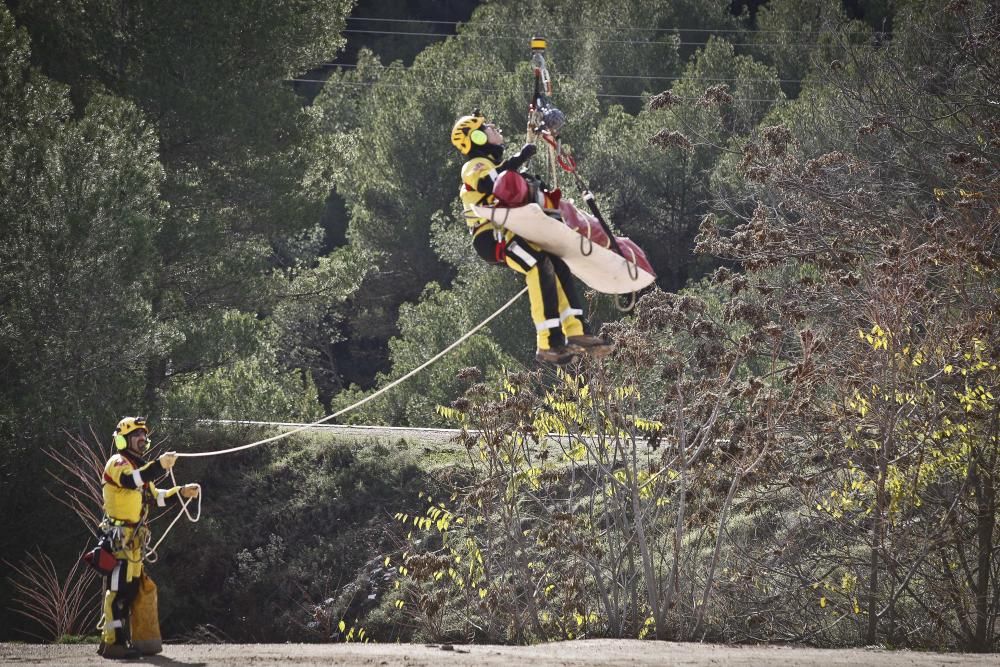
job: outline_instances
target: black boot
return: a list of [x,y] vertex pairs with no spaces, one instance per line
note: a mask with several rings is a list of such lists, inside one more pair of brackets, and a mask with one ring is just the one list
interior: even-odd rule
[[107,659],[137,659],[142,657],[142,653],[131,644],[127,619],[122,619],[123,627],[115,629],[115,643],[109,645],[102,642],[99,647],[98,654]]
[[141,658],[142,654],[139,650],[129,644],[120,644],[116,642],[115,644],[107,644],[101,643],[98,650],[98,654],[107,659],[124,659],[131,660]]
[[576,359],[581,349],[564,345],[560,345],[546,349],[537,349],[535,357],[536,361],[542,363],[551,363],[557,365],[564,365]]
[[568,337],[568,344],[579,348],[590,356],[597,358],[602,358],[611,352],[614,348],[614,346],[601,337],[587,334],[572,336]]

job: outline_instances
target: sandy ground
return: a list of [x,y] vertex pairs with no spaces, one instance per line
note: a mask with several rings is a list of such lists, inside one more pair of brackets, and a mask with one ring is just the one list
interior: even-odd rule
[[[199,667],[212,665],[266,667],[273,665],[296,665],[309,667],[353,665],[404,665],[408,667],[483,667],[505,665],[529,665],[533,667],[647,665],[720,666],[787,665],[861,667],[865,665],[911,667],[954,665],[1000,665],[1000,654],[987,655],[923,653],[858,649],[834,650],[769,646],[741,646],[625,640],[585,640],[524,647],[481,645],[454,646],[389,644],[330,644],[166,645],[162,654],[124,663],[180,667]],[[82,666],[106,663],[96,655],[93,645],[0,644],[0,665]]]

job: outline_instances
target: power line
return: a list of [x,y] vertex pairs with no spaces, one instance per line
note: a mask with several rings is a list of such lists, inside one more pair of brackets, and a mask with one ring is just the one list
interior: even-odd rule
[[[319,79],[312,79],[292,78],[283,80],[290,83],[310,83],[340,86],[379,86],[389,88],[431,91],[438,92],[451,91],[474,92],[486,94],[507,93],[512,91],[503,89],[495,89],[454,86],[429,86],[411,83],[403,84],[391,84],[377,81],[367,82],[334,81]],[[646,95],[613,94],[608,93],[597,93],[596,97],[623,99],[644,99]],[[783,101],[783,98],[766,99],[734,98],[735,102],[760,103],[772,103]],[[697,97],[676,97],[675,99],[683,101],[696,101],[702,99]],[[532,91],[524,88],[523,94],[530,95]]]
[[[394,31],[346,29],[342,33],[349,34],[358,34],[381,35],[405,37],[421,37],[441,39],[446,38],[505,40],[527,41],[525,36],[501,36],[463,33],[455,34],[424,32]],[[566,42],[586,42],[594,44],[633,45],[655,46],[659,45],[668,46],[703,46],[705,42],[667,41],[606,40],[595,40],[580,38],[548,38],[547,42],[554,44]],[[735,47],[770,47],[774,48],[828,46],[840,46],[846,49],[846,45],[828,44],[817,42],[784,44],[763,42],[758,43],[748,42],[728,43]]]
[[[676,81],[681,80],[690,80],[714,82],[733,82],[738,81],[756,83],[768,83],[772,82],[783,83],[802,83],[803,79],[752,79],[730,78],[698,77],[689,77],[677,75],[667,76],[632,74],[594,74],[595,78],[620,79],[643,79]],[[325,68],[356,68],[360,65],[353,63],[325,63],[319,66]],[[398,70],[405,72],[440,72],[440,69],[432,68],[411,67]],[[517,74],[517,72],[506,70],[490,73],[489,76],[504,76]],[[368,65],[374,69],[389,70],[399,69],[384,65]]]
[[[823,34],[823,30],[800,30],[778,29],[766,30],[762,29],[688,28],[676,27],[652,28],[629,26],[580,26],[575,30],[625,30],[635,32],[681,32],[704,33],[769,34],[807,34],[814,35]],[[348,17],[348,21],[361,21],[391,23],[425,24],[454,26],[465,25],[474,25],[467,22],[418,19],[399,19],[364,17]],[[879,35],[887,33],[871,30],[873,31],[860,31],[848,34],[870,35],[869,34]],[[523,24],[507,23],[498,25],[523,29]]]

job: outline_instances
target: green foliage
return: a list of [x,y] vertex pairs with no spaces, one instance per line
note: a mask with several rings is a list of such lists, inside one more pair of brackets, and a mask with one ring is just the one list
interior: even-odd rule
[[[399,507],[409,507],[418,490],[433,485],[418,467],[414,449],[405,443],[389,446],[370,441],[354,447],[340,444],[323,435],[297,436],[225,461],[220,471],[221,458],[205,464],[196,459],[182,460],[177,469],[178,479],[202,481],[205,491],[202,520],[196,524],[179,524],[161,548],[162,566],[156,579],[161,591],[161,619],[165,632],[175,636],[191,631],[194,623],[210,621],[223,635],[237,641],[332,640],[338,619],[356,617],[376,604],[367,597],[380,589],[372,578],[372,555],[392,548],[382,525],[386,514]],[[227,446],[214,428],[212,447]],[[246,435],[234,430],[236,444]],[[357,578],[364,587],[349,588]],[[323,625],[318,621],[327,616],[334,620]],[[342,597],[338,593],[350,589],[354,592]]]
[[344,341],[343,323],[353,309],[353,302],[360,298],[361,286],[368,275],[378,269],[372,255],[355,248],[344,247],[309,262],[309,253],[300,253],[289,268],[282,270],[282,278],[277,287],[280,295],[272,317],[280,336],[274,345],[283,367],[307,370],[316,382],[322,404],[327,404],[331,397],[343,388],[341,374],[346,370],[340,365],[336,347]]
[[756,45],[755,56],[763,62],[773,65],[783,81],[782,88],[792,96],[796,96],[812,72],[824,70],[834,62],[849,60],[849,45],[862,45],[871,41],[872,28],[860,21],[847,19],[841,2],[837,0],[811,0],[807,1],[771,0],[759,9],[756,16],[758,31],[753,33],[752,40]]
[[322,416],[314,383],[299,371],[290,371],[278,376],[273,375],[273,361],[262,360],[259,356],[239,360],[226,367],[214,370],[204,377],[176,384],[165,402],[168,413],[178,419],[245,419],[248,414],[259,420],[287,420],[309,422]]
[[[156,159],[156,138],[152,128],[133,105],[106,96],[96,97],[78,120],[70,117],[66,90],[28,69],[25,32],[15,30],[7,10],[2,11],[4,45],[2,104],[12,122],[5,125],[0,158],[0,192],[5,242],[0,247],[0,285],[5,293],[2,364],[5,368],[4,407],[8,419],[21,418],[31,409],[59,410],[56,420],[79,417],[96,409],[107,397],[89,403],[99,386],[101,393],[117,385],[116,399],[128,398],[127,366],[143,364],[156,342],[148,331],[150,319],[145,263],[158,227],[158,189],[164,174]],[[80,411],[62,409],[76,404]]]
[[[352,423],[381,423],[421,426],[444,422],[434,414],[434,406],[449,402],[460,393],[459,370],[467,367],[498,368],[512,362],[511,355],[533,348],[534,341],[528,326],[527,300],[523,299],[492,323],[490,328],[476,334],[419,374],[409,379],[395,391],[389,392],[344,417]],[[474,265],[463,271],[449,291],[430,284],[419,304],[401,306],[399,319],[400,335],[389,342],[393,367],[392,373],[381,377],[381,386],[412,370],[443,350],[491,314],[520,289],[511,272],[497,267]],[[336,410],[363,398],[364,392],[354,391],[340,394],[333,405]]]
[[[361,51],[357,68],[335,72],[314,106],[306,107],[281,80],[332,58],[340,47],[349,1],[177,3],[22,0],[0,8],[0,433],[0,500],[9,520],[0,548],[50,542],[54,563],[76,558],[78,535],[36,527],[62,525],[42,490],[41,443],[90,423],[102,434],[126,411],[166,416],[156,438],[184,451],[242,444],[260,433],[248,427],[224,433],[193,424],[206,417],[309,420],[352,403],[428,360],[516,293],[521,281],[474,258],[455,202],[460,158],[446,140],[454,118],[478,106],[505,128],[512,149],[520,143],[530,76],[526,40],[546,35],[558,105],[570,118],[563,135],[613,225],[645,247],[671,296],[655,290],[605,329],[619,344],[614,358],[580,376],[508,374],[533,348],[523,302],[426,371],[347,417],[355,421],[421,425],[455,420],[465,428],[469,466],[437,465],[381,443],[356,450],[301,440],[227,461],[189,461],[182,473],[206,484],[206,517],[166,545],[160,616],[173,637],[208,621],[238,640],[410,638],[413,622],[420,638],[513,641],[600,635],[996,649],[998,524],[996,187],[995,8],[987,2],[866,4],[862,24],[836,2],[772,0],[756,11],[756,28],[743,30],[725,1],[484,3],[452,37],[420,52],[410,67]],[[487,380],[456,400],[467,365],[487,368]],[[722,260],[730,267],[692,284]],[[321,224],[347,238],[326,238]]]

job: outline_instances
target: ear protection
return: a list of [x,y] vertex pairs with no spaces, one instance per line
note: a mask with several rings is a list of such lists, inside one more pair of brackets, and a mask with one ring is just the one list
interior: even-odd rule
[[475,129],[468,135],[471,141],[474,145],[481,146],[486,144],[488,140],[486,133],[479,129]]
[[113,436],[113,441],[114,445],[117,450],[122,451],[126,449],[128,445],[126,438],[122,435],[115,433]]

